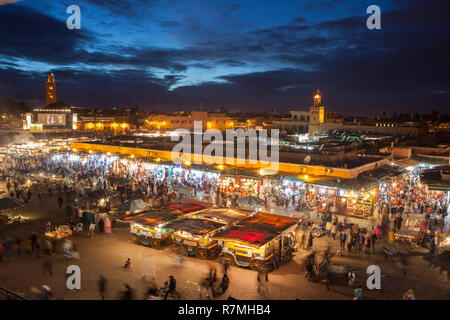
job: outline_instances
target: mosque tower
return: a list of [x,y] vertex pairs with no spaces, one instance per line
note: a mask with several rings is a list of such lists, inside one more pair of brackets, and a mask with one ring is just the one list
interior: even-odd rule
[[46,106],[57,101],[56,96],[56,85],[53,72],[49,72],[48,75],[48,79],[46,83]]
[[324,107],[320,105],[322,101],[321,95],[319,89],[318,89],[316,94],[314,97],[314,102],[313,106],[310,107],[310,121],[308,129],[308,134],[313,134],[319,131],[320,131],[320,125],[325,122],[324,121]]

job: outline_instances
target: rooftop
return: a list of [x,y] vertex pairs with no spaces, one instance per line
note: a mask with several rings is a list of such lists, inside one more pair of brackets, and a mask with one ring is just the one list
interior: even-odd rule
[[215,235],[214,238],[220,240],[234,240],[246,245],[248,245],[260,247],[273,239],[291,227],[298,223],[298,219],[263,213],[257,213],[256,215],[242,220],[236,225]]
[[180,218],[182,219],[172,221],[166,225],[166,228],[172,229],[174,232],[181,231],[186,232],[195,235],[202,236],[225,226],[225,224],[211,221],[206,219],[195,219],[187,217]]

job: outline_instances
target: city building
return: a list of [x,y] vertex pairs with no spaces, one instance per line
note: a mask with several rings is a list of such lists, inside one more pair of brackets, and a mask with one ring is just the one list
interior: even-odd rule
[[25,130],[36,131],[42,131],[46,129],[61,129],[72,130],[77,129],[78,117],[78,113],[76,113],[77,107],[64,107],[58,108],[54,108],[34,108],[31,113],[27,113],[24,128]]
[[101,131],[105,130],[122,131],[130,129],[130,125],[128,117],[120,116],[114,117],[116,116],[106,116],[99,115],[95,116],[80,116],[78,129],[83,130]]
[[209,113],[205,111],[193,111],[189,112],[182,112],[174,114],[163,114],[151,116],[147,124],[147,129],[167,130],[186,129],[190,131],[194,131],[194,121],[202,121],[202,130],[211,129],[217,129],[222,131],[224,130],[233,128],[233,119],[221,113]]
[[298,133],[307,133],[312,137],[315,135],[336,130],[357,133],[361,134],[365,133],[370,134],[395,135],[410,135],[417,136],[424,131],[417,126],[410,122],[404,123],[383,123],[374,121],[372,122],[368,121],[361,123],[360,121],[346,122],[340,118],[333,112],[326,112],[324,106],[322,106],[322,97],[318,89],[313,99],[313,104],[308,111],[291,111],[291,117],[272,121],[275,127],[281,130],[285,130],[289,132]]

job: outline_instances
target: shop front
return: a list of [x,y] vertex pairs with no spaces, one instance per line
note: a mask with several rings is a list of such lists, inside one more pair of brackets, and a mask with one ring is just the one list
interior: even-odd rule
[[377,200],[378,192],[378,187],[372,188],[369,190],[358,190],[360,191],[332,187],[320,186],[306,186],[307,194],[312,193],[312,198],[315,199],[316,207],[318,212],[330,212],[334,214],[352,216],[362,218],[368,218],[373,215],[374,207]]
[[241,177],[229,176],[223,175],[220,181],[220,189],[222,192],[239,194],[240,197],[243,197],[249,195],[259,196],[262,182],[260,178]]

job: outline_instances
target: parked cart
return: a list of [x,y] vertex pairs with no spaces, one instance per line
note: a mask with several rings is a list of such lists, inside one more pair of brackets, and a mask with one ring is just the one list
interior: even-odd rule
[[254,270],[265,270],[273,268],[273,263],[272,258],[281,256],[280,263],[291,260],[285,255],[292,255],[291,241],[282,241],[289,237],[291,232],[295,230],[298,220],[293,218],[263,213],[257,213],[256,215],[242,220],[236,225],[213,236],[220,244],[222,248],[222,255],[230,260],[230,264],[245,267],[249,267]]

